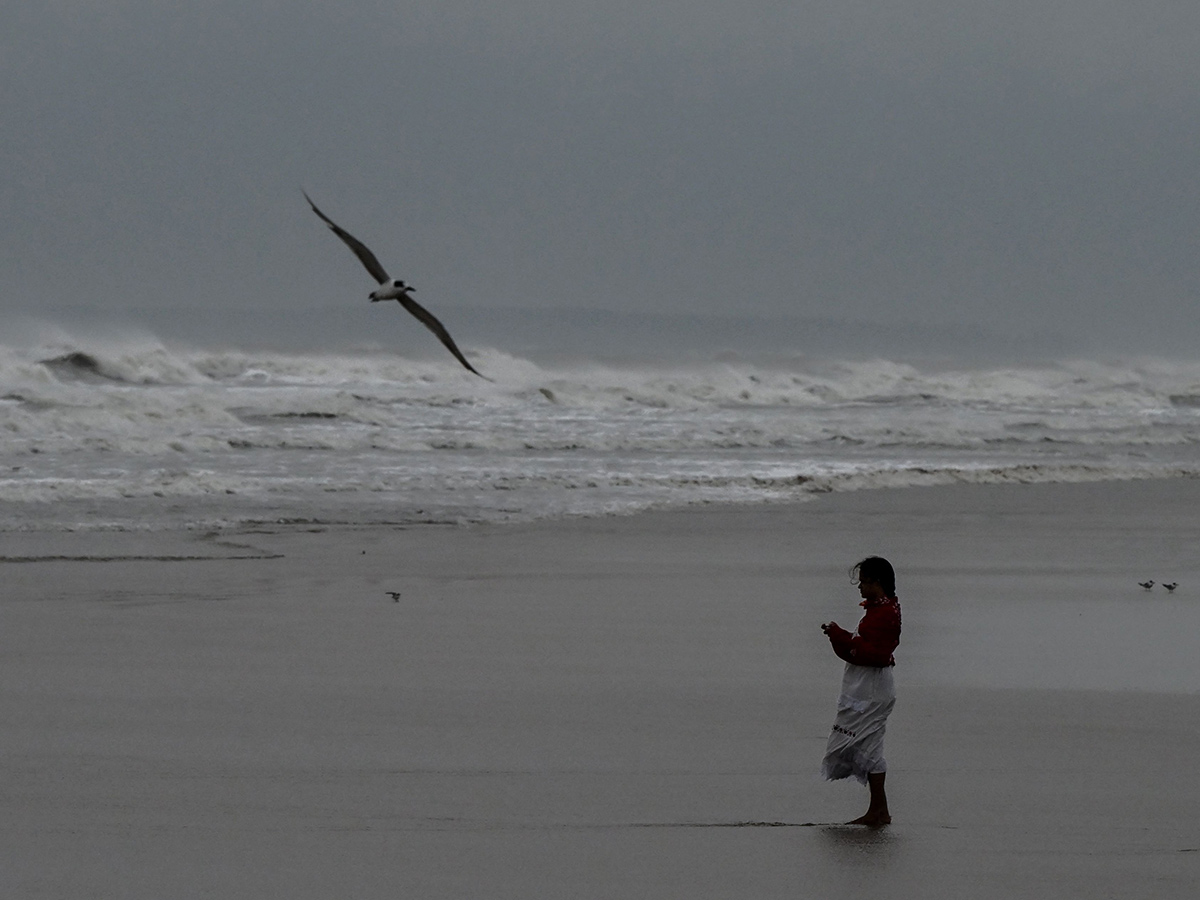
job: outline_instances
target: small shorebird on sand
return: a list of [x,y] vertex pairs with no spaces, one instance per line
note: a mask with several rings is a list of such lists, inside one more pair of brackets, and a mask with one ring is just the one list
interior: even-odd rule
[[1155,583],[1153,580],[1151,580],[1144,582],[1139,582],[1139,585],[1145,589],[1146,591],[1150,591]]
[[1178,583],[1165,583],[1162,585],[1169,593],[1174,591],[1178,587]]

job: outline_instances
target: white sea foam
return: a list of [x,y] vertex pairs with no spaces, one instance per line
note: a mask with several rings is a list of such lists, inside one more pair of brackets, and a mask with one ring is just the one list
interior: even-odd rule
[[1118,363],[1073,360],[1035,367],[933,369],[889,360],[797,360],[777,368],[727,362],[669,367],[581,363],[549,367],[491,350],[472,353],[490,383],[439,360],[415,361],[387,353],[299,354],[172,348],[147,336],[75,342],[58,334],[34,347],[0,346],[0,427],[5,453],[0,475],[0,499],[11,505],[0,529],[40,522],[75,528],[88,522],[181,524],[295,516],[312,508],[349,521],[429,517],[496,519],[611,512],[705,501],[738,502],[796,499],[815,491],[948,482],[1063,481],[1193,474],[1200,435],[1200,364],[1152,360]]

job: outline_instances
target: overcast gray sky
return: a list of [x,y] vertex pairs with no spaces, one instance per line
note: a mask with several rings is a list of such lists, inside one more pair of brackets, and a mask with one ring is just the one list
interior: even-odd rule
[[429,306],[724,312],[972,324],[1016,331],[1077,329],[1115,340],[1127,330],[1188,343],[1200,337],[1200,187],[1200,5],[1192,1],[927,0],[783,2],[779,0],[588,0],[263,2],[259,0],[7,0],[0,13],[0,310],[34,312],[63,304],[226,309],[363,303],[373,283],[303,204],[302,185],[331,217],[370,245],[394,274],[416,283]]

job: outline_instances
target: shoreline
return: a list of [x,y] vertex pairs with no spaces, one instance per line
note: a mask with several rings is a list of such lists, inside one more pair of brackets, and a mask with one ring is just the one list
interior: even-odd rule
[[[152,558],[135,558],[139,535],[31,535],[28,551],[100,559],[2,563],[0,684],[3,837],[13,861],[0,874],[7,895],[387,897],[533,896],[848,897],[889,890],[899,896],[1190,897],[1200,856],[1196,787],[1167,776],[1191,766],[1200,701],[1193,637],[1200,625],[1200,567],[1194,560],[1200,480],[1074,485],[959,486],[833,494],[791,506],[697,508],[563,522],[445,527],[284,530],[206,539],[155,534]],[[839,826],[865,809],[866,791],[817,776],[842,670],[816,624],[858,620],[848,566],[875,551],[895,562],[906,627],[897,656],[898,703],[886,739],[893,825],[879,832]],[[1137,580],[1179,580],[1178,593],[1143,592]]]
[[[653,502],[638,508],[522,515],[512,518],[473,518],[447,509],[444,515],[430,515],[418,509],[408,518],[353,521],[347,518],[291,515],[274,518],[246,518],[231,522],[218,519],[180,523],[161,522],[154,526],[134,527],[118,522],[27,525],[17,528],[0,528],[0,540],[18,542],[27,537],[31,542],[52,535],[128,535],[130,539],[165,533],[198,540],[283,531],[401,529],[428,527],[523,527],[601,519],[670,514],[701,510],[773,509],[811,503],[825,497],[866,493],[916,490],[1021,487],[1063,487],[1112,484],[1200,481],[1200,469],[1173,467],[1169,471],[1131,470],[1119,476],[1106,469],[1103,476],[1068,479],[1042,477],[1051,468],[1032,464],[1003,467],[928,469],[895,469],[892,481],[876,482],[877,474],[850,473],[817,478],[796,475],[792,482],[808,486],[791,495],[738,500],[696,499],[678,503]],[[221,502],[207,496],[189,498],[200,506],[218,508]],[[43,506],[51,502],[13,501],[10,505]],[[1067,469],[1088,471],[1088,467],[1068,463]],[[68,499],[53,505],[82,502]],[[143,504],[147,498],[138,498],[130,503]],[[0,557],[1,561],[14,556],[10,553]]]

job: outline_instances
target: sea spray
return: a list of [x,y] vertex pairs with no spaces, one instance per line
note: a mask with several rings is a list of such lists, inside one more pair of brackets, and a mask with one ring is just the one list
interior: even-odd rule
[[0,427],[5,449],[0,475],[0,527],[193,527],[287,517],[349,521],[497,521],[566,515],[593,515],[702,502],[758,502],[802,499],[816,491],[959,482],[1104,480],[1193,474],[1200,428],[1200,364],[1153,360],[1124,363],[1072,360],[1034,366],[936,368],[888,359],[794,360],[773,367],[726,361],[664,365],[580,361],[550,365],[482,348],[473,355],[496,380],[486,383],[441,360],[415,360],[383,351],[305,354],[168,346],[145,334],[74,341],[59,334],[37,345],[0,345]]

